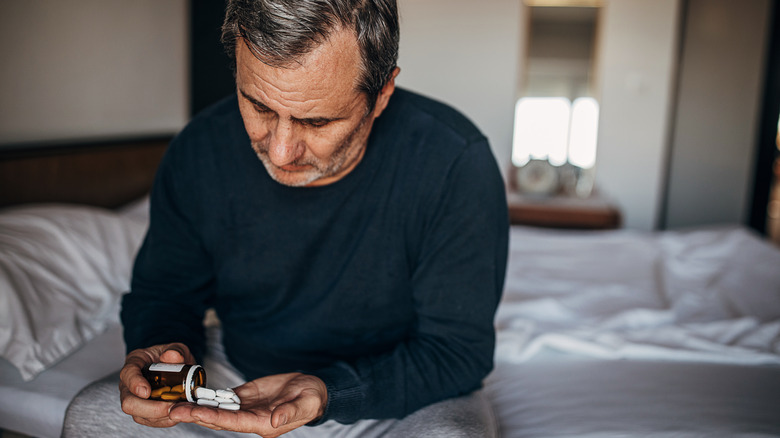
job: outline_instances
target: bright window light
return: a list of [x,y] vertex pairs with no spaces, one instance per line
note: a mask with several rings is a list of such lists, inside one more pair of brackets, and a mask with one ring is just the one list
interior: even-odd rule
[[566,161],[569,125],[571,109],[571,104],[568,99],[560,97],[529,97],[518,100],[515,111],[515,125],[512,161],[517,166],[522,166],[531,159],[548,159],[552,165],[563,165]]
[[591,168],[595,165],[596,156],[599,110],[599,106],[596,100],[588,97],[588,98],[577,98],[572,105],[571,124],[569,141],[568,160],[573,165],[586,169]]

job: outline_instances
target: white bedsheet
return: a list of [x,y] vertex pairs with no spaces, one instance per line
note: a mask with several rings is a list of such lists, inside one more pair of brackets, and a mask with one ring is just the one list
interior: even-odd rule
[[497,357],[499,361],[522,362],[547,349],[600,358],[698,361],[752,364],[780,364],[780,251],[749,232],[738,228],[721,228],[651,235],[628,231],[595,233],[562,232],[513,227],[510,246],[510,260],[504,297],[497,315],[498,338]]

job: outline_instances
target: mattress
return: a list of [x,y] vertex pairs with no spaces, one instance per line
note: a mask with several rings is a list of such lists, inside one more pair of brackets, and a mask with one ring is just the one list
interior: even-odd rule
[[605,438],[616,437],[675,438],[722,437],[767,438],[780,436],[780,368],[776,367],[687,362],[611,360],[567,357],[551,357],[520,364],[499,363],[486,382],[486,391],[492,400],[504,438],[581,437]]

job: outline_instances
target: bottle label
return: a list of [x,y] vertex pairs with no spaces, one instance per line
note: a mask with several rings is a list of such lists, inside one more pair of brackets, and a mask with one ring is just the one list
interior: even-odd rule
[[158,363],[154,363],[149,366],[149,371],[172,372],[180,372],[184,368],[185,364],[180,364]]

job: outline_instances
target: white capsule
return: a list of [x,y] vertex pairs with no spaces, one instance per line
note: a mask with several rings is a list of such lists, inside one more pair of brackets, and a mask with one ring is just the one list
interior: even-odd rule
[[235,403],[240,404],[241,402],[240,398],[235,394],[233,394],[232,399]]
[[195,391],[195,397],[198,399],[207,399],[212,400],[216,398],[216,391],[212,389],[203,387],[198,387]]
[[216,401],[204,398],[200,398],[197,400],[197,404],[200,405],[214,407],[219,407],[220,403],[216,402]]
[[234,402],[232,398],[217,397],[213,400],[219,403],[232,403]]
[[230,389],[217,389],[216,392],[216,397],[219,397],[229,399],[236,393]]
[[221,409],[232,410],[238,410],[240,409],[240,405],[235,403],[220,403],[218,407]]

